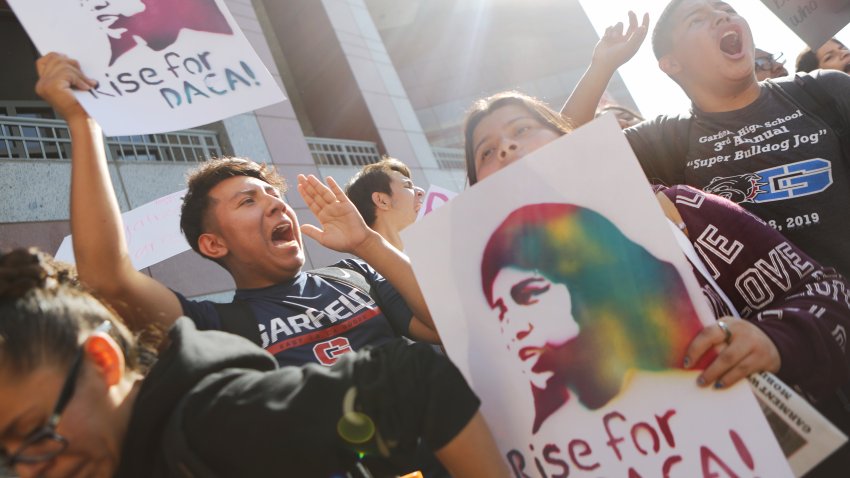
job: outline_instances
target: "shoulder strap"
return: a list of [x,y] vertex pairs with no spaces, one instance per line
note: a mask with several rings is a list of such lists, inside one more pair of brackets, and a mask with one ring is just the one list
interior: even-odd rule
[[381,303],[376,289],[370,281],[360,272],[349,267],[343,260],[333,265],[307,271],[310,273],[321,277],[330,280],[347,285],[358,290],[367,295],[381,308]]
[[218,313],[222,331],[228,332],[245,338],[261,346],[262,341],[257,322],[252,310],[246,302],[240,301],[235,301],[231,303],[214,303],[213,305]]

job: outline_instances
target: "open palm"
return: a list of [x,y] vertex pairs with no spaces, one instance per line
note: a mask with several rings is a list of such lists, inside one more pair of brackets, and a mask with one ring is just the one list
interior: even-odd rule
[[353,253],[368,237],[369,230],[360,214],[333,178],[327,177],[327,186],[313,175],[298,175],[298,190],[307,205],[321,224],[321,228],[308,224],[301,225],[302,232],[317,241],[324,246],[339,252]]

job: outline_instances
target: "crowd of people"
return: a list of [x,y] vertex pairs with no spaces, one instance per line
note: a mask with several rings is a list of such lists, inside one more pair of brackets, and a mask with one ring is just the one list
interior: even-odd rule
[[[37,250],[0,252],[0,461],[21,476],[264,476],[273,471],[296,476],[392,476],[423,469],[427,476],[508,476],[506,465],[478,408],[480,401],[448,358],[429,345],[441,341],[398,234],[415,220],[424,195],[402,161],[390,157],[366,167],[345,186],[299,174],[296,188],[320,225],[303,224],[283,198],[287,183],[273,169],[244,158],[212,158],[190,174],[180,226],[194,252],[220,265],[232,276],[237,288],[232,304],[192,300],[132,268],[99,128],[73,95],[96,86],[73,59],[52,52],[37,61],[37,92],[67,121],[72,140],[70,209],[76,268],[65,267]],[[529,384],[552,402],[534,419],[536,427],[562,404],[569,388],[588,409],[605,405],[622,385],[622,374],[605,375],[611,369],[699,368],[697,385],[723,389],[756,372],[771,371],[798,391],[840,429],[850,434],[850,362],[845,347],[850,321],[850,225],[844,216],[850,195],[850,120],[850,53],[837,39],[800,54],[796,66],[801,76],[789,75],[780,57],[756,48],[747,22],[726,1],[671,0],[656,22],[650,41],[660,66],[693,101],[690,114],[644,119],[637,112],[610,104],[694,270],[718,325],[682,321],[669,324],[694,339],[686,344],[661,344],[633,355],[612,353],[597,367],[547,368],[550,356],[581,355],[583,347],[604,345],[606,330],[593,327],[592,302],[573,281],[583,269],[558,270],[516,252],[518,242],[544,225],[530,223],[522,211],[484,253],[488,274],[480,285],[493,308],[509,300],[496,297],[496,277],[501,269],[545,271],[545,291],[567,287],[575,304],[564,323],[561,345],[547,349],[545,336],[532,370],[546,376]],[[594,118],[610,76],[635,54],[649,32],[649,20],[630,13],[628,24],[609,27],[597,45],[588,69],[560,111],[519,92],[503,92],[477,101],[469,110],[464,127],[467,175],[470,187]],[[645,293],[675,295],[683,287],[670,266],[649,256],[623,235],[615,247],[640,259],[614,265],[627,274],[637,261],[660,277],[646,283]],[[303,233],[329,249],[357,256],[315,271],[304,270]],[[623,334],[658,335],[641,313],[641,296],[622,298]],[[850,447],[845,445],[810,474],[839,477],[850,464]],[[579,224],[589,221],[617,230],[590,210],[552,210],[552,220]],[[775,272],[757,291],[740,286],[740,278],[759,266]],[[518,341],[535,339],[518,320],[503,330]],[[564,255],[585,256],[578,244],[545,244]],[[672,317],[693,306],[669,299]],[[538,281],[517,275],[517,285]],[[580,384],[592,382],[599,386],[588,392]],[[529,304],[515,301],[514,312]]]

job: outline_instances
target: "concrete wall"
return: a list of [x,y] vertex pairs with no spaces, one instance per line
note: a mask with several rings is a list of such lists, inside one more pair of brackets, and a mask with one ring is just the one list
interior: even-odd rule
[[[366,0],[412,105],[431,143],[436,146],[462,147],[461,127],[464,113],[476,99],[504,90],[515,89],[542,99],[557,109],[562,105],[588,64],[598,37],[577,0],[538,0],[532,1],[484,0],[469,2],[446,0],[410,0],[402,7],[392,0]],[[627,106],[635,106],[618,75],[608,89],[616,99]]]

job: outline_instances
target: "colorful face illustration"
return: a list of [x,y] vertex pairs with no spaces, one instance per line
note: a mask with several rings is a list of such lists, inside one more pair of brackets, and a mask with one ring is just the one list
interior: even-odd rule
[[547,418],[567,402],[573,393],[584,407],[593,410],[603,407],[620,393],[631,371],[679,368],[688,342],[702,327],[675,267],[654,257],[642,246],[630,240],[607,218],[589,209],[569,204],[546,203],[526,205],[514,210],[496,229],[485,247],[481,264],[481,284],[486,301],[498,314],[500,328],[507,349],[521,362],[534,396],[535,416],[533,432],[537,432]]
[[120,57],[140,44],[154,51],[162,51],[176,42],[182,30],[187,30],[232,35],[233,32],[215,0],[80,0],[80,4],[98,23],[109,39],[111,51],[110,66]]
[[[506,341],[508,350],[512,351],[523,365],[524,372],[535,386],[543,388],[546,382],[552,375],[551,371],[533,372],[533,368],[540,356],[549,347],[557,347],[578,336],[580,327],[571,314],[572,306],[570,293],[565,284],[553,283],[543,276],[533,271],[511,268],[504,268],[498,274],[493,284],[493,298],[500,310],[501,331]],[[554,320],[538,320],[546,317],[559,317]]]

